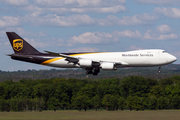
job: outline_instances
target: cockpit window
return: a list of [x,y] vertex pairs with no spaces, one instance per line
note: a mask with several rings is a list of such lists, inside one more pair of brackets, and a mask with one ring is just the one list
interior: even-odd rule
[[163,51],[163,53],[166,53],[166,51]]

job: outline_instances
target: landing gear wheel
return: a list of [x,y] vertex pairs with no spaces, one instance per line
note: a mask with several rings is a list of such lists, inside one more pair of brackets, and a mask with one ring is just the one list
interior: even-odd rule
[[101,71],[100,70],[99,68],[95,68],[93,74],[94,75],[99,75],[97,74]]
[[85,69],[86,71],[86,75],[87,79],[89,74],[93,74],[93,71],[92,70],[94,69],[90,68],[89,69]]
[[86,71],[86,78],[87,76],[87,79],[89,74],[98,75],[99,71],[100,73],[100,68],[94,68],[94,71],[93,68],[87,68],[85,69]]

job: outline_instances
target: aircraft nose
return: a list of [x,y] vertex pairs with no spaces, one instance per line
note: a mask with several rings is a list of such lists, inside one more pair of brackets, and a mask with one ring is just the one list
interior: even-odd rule
[[175,62],[177,59],[174,55],[173,58]]
[[171,55],[169,61],[170,62],[175,62],[177,59],[175,56]]

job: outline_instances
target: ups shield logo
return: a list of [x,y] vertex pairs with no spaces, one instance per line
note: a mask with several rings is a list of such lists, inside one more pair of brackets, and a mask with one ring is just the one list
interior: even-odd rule
[[18,51],[22,50],[23,46],[23,40],[21,39],[16,39],[14,40],[13,41],[13,46],[14,50]]

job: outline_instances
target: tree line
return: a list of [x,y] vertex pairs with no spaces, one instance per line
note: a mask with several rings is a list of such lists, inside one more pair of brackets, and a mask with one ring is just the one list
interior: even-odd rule
[[[30,79],[35,80],[42,79],[61,78],[69,78],[84,79],[85,77],[85,71],[82,69],[51,69],[49,70],[35,70],[19,71],[21,70],[15,71],[0,71],[0,82],[9,80],[18,81],[21,79]],[[171,77],[175,75],[179,75],[180,73],[180,65],[170,64],[172,65],[167,65],[162,67],[162,69],[161,74],[158,74],[158,67],[142,68],[130,68],[132,69],[122,68],[115,71],[101,71],[98,76],[96,76],[90,75],[89,78],[92,79],[100,79],[115,78],[113,77],[117,78],[122,79],[131,75],[136,76],[142,76],[146,78],[159,79],[163,79]]]
[[0,82],[0,111],[27,111],[58,110],[77,109],[78,111],[91,109],[98,110],[122,110],[126,109],[133,110],[143,110],[180,109],[180,76],[172,76],[174,77],[159,80],[141,77],[142,76],[130,76],[122,79],[117,78],[99,79],[79,79],[71,78],[67,79],[63,78],[54,78],[48,79],[34,80],[22,79],[17,82],[11,81],[13,80]]

